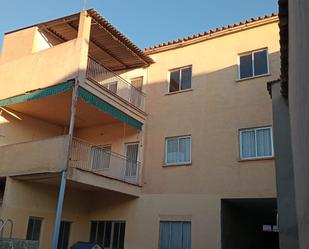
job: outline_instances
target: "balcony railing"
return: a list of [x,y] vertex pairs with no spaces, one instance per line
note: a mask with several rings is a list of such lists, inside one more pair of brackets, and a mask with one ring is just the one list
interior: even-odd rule
[[126,80],[105,67],[101,64],[92,58],[88,56],[87,73],[86,71],[87,78],[97,83],[112,92],[141,110],[144,110],[145,94],[141,91],[128,82]]
[[89,144],[83,141],[77,139],[73,139],[70,154],[70,167],[84,170],[92,172],[108,177],[116,179],[138,185],[139,183],[140,162],[132,160],[118,154],[108,151],[103,148]]

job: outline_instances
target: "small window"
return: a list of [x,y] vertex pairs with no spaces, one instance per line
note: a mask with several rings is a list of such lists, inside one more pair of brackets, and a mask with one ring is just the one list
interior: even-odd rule
[[241,130],[240,133],[240,155],[241,159],[249,159],[262,158],[273,157],[273,149],[272,132],[272,128],[270,127],[262,127],[264,128],[260,128]]
[[140,77],[133,78],[129,81],[131,81],[131,83],[137,90],[142,91],[143,83],[143,78],[142,76]]
[[29,217],[27,231],[26,240],[31,240],[38,241],[40,240],[40,236],[42,223],[43,218],[35,217]]
[[97,171],[105,169],[109,169],[110,165],[111,151],[111,145],[107,145],[105,146],[94,146],[91,148],[92,158],[92,168],[95,172],[97,169]]
[[0,207],[3,203],[3,200],[5,191],[6,183],[6,177],[0,177]]
[[191,249],[191,222],[171,221],[161,221],[160,224],[159,246],[159,249]]
[[112,92],[116,94],[117,92],[117,86],[118,82],[116,81],[112,81],[114,82],[107,83],[106,82],[103,86]]
[[57,247],[57,249],[68,249],[69,242],[70,230],[71,226],[71,222],[65,221],[61,221],[60,229],[59,234],[58,242]]
[[166,147],[165,160],[165,164],[168,165],[183,164],[187,164],[191,163],[191,136],[180,136],[182,137],[178,137],[166,138],[166,142],[165,147]]
[[263,50],[256,51],[240,55],[239,58],[239,79],[251,78],[256,76],[268,74],[269,72],[268,58],[268,54],[267,49],[263,49]]
[[191,89],[192,71],[192,66],[187,66],[189,67],[184,67],[179,69],[173,70],[170,71],[169,91],[170,93],[188,89]]
[[102,243],[104,248],[117,249],[123,249],[124,247],[125,226],[125,222],[115,221],[92,221],[91,223],[90,236],[90,242],[95,242]]
[[143,87],[143,77],[135,77],[137,78],[132,78],[131,81],[132,86],[135,86],[131,88],[130,95],[130,103],[138,107],[141,107],[142,105],[142,101],[143,101],[142,97],[143,97],[141,92]]

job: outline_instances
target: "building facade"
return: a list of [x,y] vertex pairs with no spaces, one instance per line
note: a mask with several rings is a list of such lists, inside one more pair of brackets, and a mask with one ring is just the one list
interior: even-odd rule
[[[96,241],[104,244],[104,248],[158,249],[247,248],[277,248],[276,217],[276,191],[272,129],[272,105],[264,83],[278,78],[280,65],[278,19],[276,15],[262,17],[157,46],[141,51],[94,10],[81,13],[39,24],[5,34],[0,63],[0,158],[3,200],[1,210],[4,237],[39,241],[39,248],[51,249],[57,204],[59,212],[59,186],[65,187],[65,191],[57,249],[65,249],[79,241]],[[13,220],[13,230],[10,236],[10,225],[7,219]]]
[[278,205],[280,232],[280,248],[308,248],[309,244],[308,234],[309,230],[308,207],[309,207],[308,176],[308,153],[306,153],[308,146],[308,117],[307,113],[308,105],[308,79],[307,60],[309,51],[306,45],[309,39],[309,34],[305,24],[308,19],[308,15],[309,5],[307,1],[297,0],[298,1],[279,0],[279,15],[281,62],[281,72],[280,79],[274,82],[269,82],[268,87],[272,98],[273,108],[274,140],[275,144],[278,199]]

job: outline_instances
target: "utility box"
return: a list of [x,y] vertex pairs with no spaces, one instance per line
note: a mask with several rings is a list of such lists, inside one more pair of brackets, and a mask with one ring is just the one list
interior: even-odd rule
[[78,242],[76,243],[69,248],[71,249],[104,249],[102,245],[100,243],[96,242]]

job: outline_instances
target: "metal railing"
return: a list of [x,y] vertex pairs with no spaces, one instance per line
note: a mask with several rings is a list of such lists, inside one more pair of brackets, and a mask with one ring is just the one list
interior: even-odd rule
[[2,239],[4,235],[4,230],[7,225],[10,225],[10,234],[8,238],[12,239],[10,238],[12,238],[13,228],[13,221],[10,219],[4,219],[6,220],[0,219],[0,238]]
[[122,98],[141,110],[144,110],[145,94],[140,90],[136,88],[131,84],[123,78],[118,75],[112,71],[103,66],[103,65],[92,58],[88,56],[88,61],[86,74],[87,78],[94,81],[106,89]]
[[98,146],[92,145],[85,142],[77,139],[73,139],[70,154],[70,159],[69,166],[72,168],[76,168],[96,173],[105,176],[138,185],[139,183],[140,162],[131,160],[125,157],[115,153],[107,151],[102,148]]

